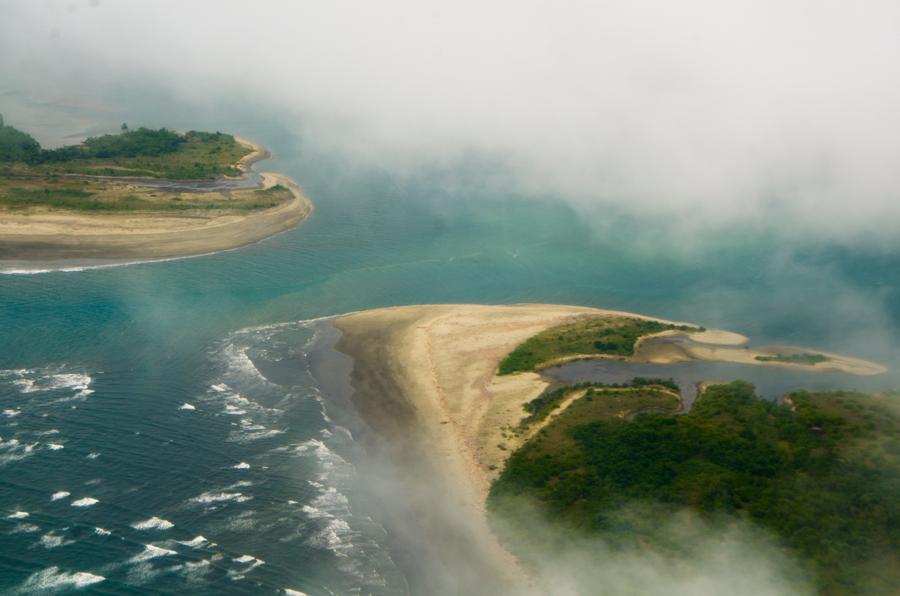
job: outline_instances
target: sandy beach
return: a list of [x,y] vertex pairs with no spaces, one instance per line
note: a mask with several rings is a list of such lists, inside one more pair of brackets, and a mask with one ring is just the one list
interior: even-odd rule
[[[0,260],[35,261],[69,259],[146,259],[203,254],[247,245],[294,227],[306,219],[313,211],[312,203],[295,182],[281,174],[263,173],[264,188],[279,184],[292,190],[293,199],[269,209],[244,213],[197,211],[172,214],[153,213],[135,214],[86,215],[72,212],[44,212],[28,214],[0,213]],[[233,191],[234,195],[253,191]]]
[[251,152],[240,159],[237,165],[238,169],[245,174],[250,172],[252,165],[271,156],[270,151],[262,145],[252,140],[239,136],[233,135],[233,138],[240,144],[251,149]]
[[[495,593],[522,594],[534,589],[529,576],[495,538],[487,523],[485,503],[490,484],[521,440],[506,432],[524,417],[523,404],[538,396],[549,384],[536,372],[497,377],[495,373],[500,360],[521,342],[544,329],[583,315],[641,315],[573,306],[546,305],[481,306],[476,304],[397,307],[363,312],[338,318],[334,324],[343,334],[336,348],[353,358],[354,403],[375,430],[391,438],[398,467],[415,470],[408,482],[420,484],[430,464],[440,470],[441,483],[430,486],[437,494],[424,500],[422,518],[437,526],[432,532],[444,536],[452,532],[467,555],[466,565],[480,567],[477,572],[481,582],[490,577],[498,582]],[[453,503],[456,511],[441,511],[436,503]]]
[[[0,211],[0,261],[54,261],[85,259],[156,259],[206,254],[251,244],[297,226],[313,213],[313,204],[296,182],[286,175],[261,171],[261,190],[280,185],[290,190],[291,198],[271,208],[252,210],[201,208],[171,212],[88,213],[42,209],[26,212]],[[183,202],[204,200],[235,201],[252,200],[256,188],[225,191],[176,193]],[[246,174],[254,163],[269,156],[268,150],[253,141],[235,138],[254,150],[240,160],[238,167]],[[123,179],[122,192],[147,193],[148,190]]]
[[[334,324],[343,334],[336,348],[353,358],[354,403],[376,431],[391,437],[402,437],[396,453],[407,462],[412,452],[437,463],[447,484],[440,490],[451,491],[471,522],[466,529],[471,547],[481,553],[478,557],[509,585],[515,586],[525,574],[489,531],[484,504],[491,482],[498,476],[508,456],[526,440],[509,432],[526,415],[521,406],[539,395],[549,384],[539,373],[523,373],[505,376],[495,375],[500,360],[522,341],[545,329],[584,315],[639,316],[629,313],[572,306],[535,304],[502,306],[460,305],[439,305],[396,307],[356,313],[338,318]],[[741,335],[712,329],[703,333],[700,341],[679,347],[677,353],[655,355],[660,361],[680,359],[720,360],[766,366],[803,366],[756,361],[753,356],[759,352],[736,347],[747,340]],[[835,355],[830,367],[857,374],[871,374],[879,365]]]
[[[688,341],[683,335],[666,332],[655,336],[659,338],[670,337],[677,338],[682,341],[665,342],[655,341],[652,345],[645,348],[643,343],[638,343],[635,360],[660,364],[669,364],[681,361],[704,360],[817,372],[837,372],[862,376],[878,375],[887,372],[887,368],[880,364],[839,354],[798,346],[779,346],[740,347],[738,341],[739,335],[716,330],[711,337],[708,331],[702,334],[691,334]],[[760,361],[757,357],[769,357],[779,354],[799,354],[812,353],[825,356],[827,360],[810,365],[779,361]],[[708,338],[720,336],[726,339],[731,339],[731,342],[710,342]],[[697,336],[705,336],[700,340]]]

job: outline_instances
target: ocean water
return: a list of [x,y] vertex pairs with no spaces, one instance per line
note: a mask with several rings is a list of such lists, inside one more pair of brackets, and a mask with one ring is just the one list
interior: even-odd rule
[[[264,142],[275,154],[263,167],[292,174],[317,204],[313,218],[299,228],[247,248],[196,258],[105,269],[0,275],[0,592],[37,593],[79,589],[81,593],[225,593],[408,594],[407,572],[396,564],[391,539],[365,489],[353,481],[365,456],[355,438],[355,420],[340,387],[348,364],[327,350],[334,333],[322,316],[395,304],[455,302],[559,302],[623,309],[740,331],[756,341],[808,345],[874,359],[897,369],[900,322],[900,251],[828,245],[745,230],[711,231],[685,249],[666,234],[664,222],[631,217],[612,208],[582,211],[552,197],[520,196],[487,183],[489,166],[473,163],[400,177],[340,158],[287,131],[275,117],[236,108],[163,112],[137,102],[124,120],[184,128],[224,129]],[[900,388],[900,378],[893,372],[878,382]]]

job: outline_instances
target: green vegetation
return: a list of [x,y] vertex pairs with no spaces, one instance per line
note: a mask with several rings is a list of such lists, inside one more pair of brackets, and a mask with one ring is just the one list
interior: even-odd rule
[[5,187],[0,183],[0,206],[12,210],[25,210],[40,208],[79,212],[174,212],[194,210],[222,210],[245,211],[270,208],[294,197],[289,189],[279,185],[266,189],[242,191],[230,193],[163,193],[151,192],[146,189],[127,188],[112,184],[90,183],[82,181],[69,182],[57,182],[51,185],[35,187]]
[[558,408],[565,399],[582,390],[586,390],[585,396],[591,399],[596,396],[614,395],[619,392],[607,390],[642,387],[655,387],[667,389],[677,393],[681,392],[679,386],[671,379],[658,379],[635,377],[630,383],[618,384],[609,384],[588,382],[569,385],[546,391],[536,398],[526,403],[522,407],[530,414],[519,423],[522,428],[545,419],[554,410]]
[[[678,416],[653,412],[631,417],[623,412],[662,410],[668,394],[653,396],[653,390],[604,390],[605,394],[575,401],[511,457],[504,472],[492,488],[488,503],[492,513],[514,521],[522,503],[534,504],[576,536],[598,536],[612,546],[647,549],[658,554],[678,556],[682,546],[668,541],[659,529],[678,512],[689,509],[709,521],[748,520],[778,536],[781,547],[788,548],[811,565],[823,594],[900,593],[900,420],[888,397],[846,393],[793,393],[782,406],[757,398],[751,385],[739,382],[710,387],[689,413]],[[541,548],[555,548],[533,534],[525,540],[508,527],[500,529],[514,551],[533,563]]]
[[152,130],[147,128],[130,129],[123,123],[120,133],[89,138],[83,144],[45,150],[29,135],[3,123],[0,117],[0,209],[28,212],[34,210],[61,210],[79,212],[174,212],[194,210],[220,210],[245,211],[273,207],[293,197],[291,191],[279,185],[268,189],[202,192],[180,192],[126,184],[124,180],[114,181],[79,178],[84,176],[121,178],[128,177],[179,179],[200,179],[239,174],[236,164],[251,151],[228,134],[191,131],[183,134],[165,129]]
[[41,152],[41,148],[38,142],[31,136],[10,126],[4,124],[2,117],[0,115],[0,162],[19,162],[32,163],[40,157]]
[[21,177],[63,174],[75,174],[101,176],[124,176],[181,179],[202,179],[225,175],[237,175],[241,172],[234,165],[251,150],[239,144],[230,134],[191,131],[183,134],[162,128],[154,130],[142,127],[131,131],[124,124],[121,133],[88,138],[83,144],[44,150],[31,136],[12,127],[0,124],[0,175]]
[[758,361],[767,362],[780,362],[813,366],[821,362],[826,362],[830,360],[827,356],[815,353],[795,353],[791,354],[758,355],[754,358]]
[[689,332],[702,331],[703,328],[662,323],[657,321],[623,317],[609,317],[597,316],[582,319],[575,322],[547,329],[522,343],[500,363],[498,374],[502,375],[525,371],[531,371],[563,358],[584,355],[604,354],[625,357],[633,355],[635,343],[643,336],[669,330],[677,330]]

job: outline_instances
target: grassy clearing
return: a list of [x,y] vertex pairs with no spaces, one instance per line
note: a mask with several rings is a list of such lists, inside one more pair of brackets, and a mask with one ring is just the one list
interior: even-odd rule
[[293,195],[289,189],[279,185],[267,189],[200,193],[173,193],[135,186],[127,186],[119,184],[58,179],[49,179],[41,181],[0,180],[0,209],[24,213],[52,210],[56,211],[106,213],[145,212],[227,211],[240,212],[270,208],[291,199]]
[[544,420],[567,399],[579,391],[585,391],[585,397],[593,398],[603,396],[617,395],[617,390],[633,388],[645,388],[659,390],[667,390],[678,394],[681,388],[671,379],[653,379],[636,377],[629,383],[622,384],[582,383],[560,387],[543,393],[538,397],[523,405],[523,408],[530,414],[522,420],[520,426],[524,428]]
[[601,354],[625,357],[633,355],[635,343],[643,336],[669,330],[677,330],[689,332],[702,331],[702,327],[666,324],[656,321],[625,317],[594,316],[582,319],[575,322],[548,329],[523,342],[500,363],[498,374],[503,375],[525,371],[531,371],[566,357]]

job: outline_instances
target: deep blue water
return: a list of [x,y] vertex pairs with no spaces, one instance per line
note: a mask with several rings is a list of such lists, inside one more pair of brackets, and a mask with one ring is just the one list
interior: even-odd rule
[[[136,108],[127,120],[185,128],[229,130],[264,142],[275,154],[263,167],[293,175],[317,204],[315,216],[299,228],[253,246],[206,257],[99,270],[0,276],[0,571],[0,590],[76,587],[100,593],[276,593],[288,589],[314,594],[405,593],[403,571],[395,566],[380,523],[353,482],[353,437],[329,416],[329,404],[306,365],[319,324],[302,321],[338,313],[393,304],[456,302],[559,302],[623,309],[739,331],[759,342],[810,345],[897,365],[900,310],[900,251],[814,244],[751,230],[709,231],[688,251],[666,239],[665,222],[635,219],[612,208],[578,211],[554,197],[518,197],[482,183],[489,167],[470,164],[401,178],[340,159],[287,132],[274,117],[226,110],[213,113],[184,110],[173,121],[148,108]],[[884,381],[900,388],[896,375]]]

